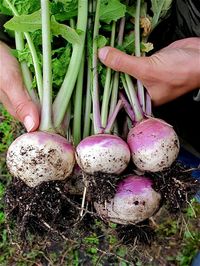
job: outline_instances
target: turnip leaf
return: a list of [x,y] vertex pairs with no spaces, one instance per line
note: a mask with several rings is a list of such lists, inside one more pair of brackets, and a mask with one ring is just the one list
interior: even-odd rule
[[159,23],[161,18],[165,17],[165,14],[166,16],[168,10],[169,10],[171,6],[172,0],[151,0],[152,5],[151,9],[153,13],[152,24],[152,28],[153,28]]
[[10,30],[22,32],[33,32],[39,29],[41,29],[41,10],[39,10],[31,14],[27,15],[15,16],[7,22],[4,25],[5,28]]
[[[39,10],[29,15],[27,15],[15,16],[7,22],[4,25],[6,29],[22,32],[33,32],[39,29],[41,29],[41,10]],[[81,41],[78,33],[73,29],[66,25],[58,23],[55,18],[56,17],[52,16],[51,21],[51,28],[52,34],[56,36],[61,35],[64,39],[73,44],[76,43],[80,43]]]
[[55,17],[57,21],[65,21],[74,17],[77,16],[78,10],[78,0],[58,0],[56,1],[52,1],[51,6],[51,13],[56,16]]
[[100,10],[100,20],[106,23],[111,23],[111,21],[116,21],[124,16],[125,16],[126,8],[127,7],[118,0],[103,0],[101,1]]
[[[80,44],[81,43],[81,39],[79,35],[75,30],[68,26],[63,24],[61,24],[56,21],[54,16],[52,16],[51,23],[51,28],[53,35],[57,36],[60,35],[66,40],[70,43],[72,44],[76,43]],[[79,31],[80,33],[81,35],[81,31]]]

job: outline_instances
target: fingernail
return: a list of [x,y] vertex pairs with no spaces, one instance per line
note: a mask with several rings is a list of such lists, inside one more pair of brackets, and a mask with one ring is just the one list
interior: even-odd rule
[[100,60],[104,61],[106,58],[109,51],[109,48],[108,47],[104,47],[104,48],[99,49],[99,51],[98,55]]
[[31,116],[29,116],[29,115],[25,117],[23,122],[25,127],[28,132],[29,132],[33,129],[35,125],[34,121]]

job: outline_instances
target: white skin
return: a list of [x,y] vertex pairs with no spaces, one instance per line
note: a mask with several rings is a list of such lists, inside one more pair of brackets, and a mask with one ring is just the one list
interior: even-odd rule
[[[140,57],[140,58],[128,55],[114,48],[108,47],[101,48],[99,51],[99,58],[104,64],[118,71],[124,72],[140,80],[144,85],[148,91],[152,99],[154,105],[160,105],[173,100],[183,95],[200,87],[200,38],[196,37],[197,38],[187,38],[173,43],[149,57]],[[11,54],[8,47],[4,44],[0,42],[0,65],[1,69],[0,74],[0,100],[12,115],[23,123],[29,132],[37,129],[39,125],[39,114],[38,110],[26,92],[25,87],[22,81],[21,74],[17,61]]]

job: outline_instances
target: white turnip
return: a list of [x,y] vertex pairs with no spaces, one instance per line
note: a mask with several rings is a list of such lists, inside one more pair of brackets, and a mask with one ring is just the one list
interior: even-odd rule
[[135,224],[149,218],[158,210],[161,198],[160,194],[155,191],[152,187],[152,183],[151,179],[143,176],[129,175],[123,180],[118,184],[117,190],[114,198],[109,201],[104,203],[105,204],[95,203],[94,205],[99,216],[104,220],[109,221],[120,224]]
[[81,169],[85,172],[91,174],[98,172],[107,173],[118,174],[122,173],[127,166],[130,160],[130,151],[128,146],[125,141],[124,141],[119,137],[114,135],[106,134],[99,134],[97,135],[90,136],[82,140],[79,144],[76,149],[76,156],[77,162]]
[[12,175],[19,178],[25,182],[28,186],[33,187],[37,186],[43,182],[54,180],[62,180],[71,174],[75,161],[74,150],[72,145],[63,137],[59,135],[51,133],[36,131],[38,132],[28,133],[24,134],[16,139],[10,146],[7,153],[7,165],[9,170]]
[[[54,35],[53,28],[51,20],[50,1],[46,0],[41,2],[42,50],[42,63],[43,71],[41,71],[40,65],[41,63],[36,52],[35,46],[29,33],[25,32],[24,35],[31,53],[34,67],[34,74],[36,78],[36,82],[41,106],[41,118],[39,127],[39,131],[25,134],[16,139],[11,145],[8,150],[7,157],[7,162],[8,168],[12,175],[21,179],[30,187],[34,187],[45,181],[56,180],[62,180],[71,174],[75,163],[75,155],[73,146],[63,137],[55,133],[60,132],[62,124],[77,78],[80,66],[80,61],[82,57],[85,40],[87,22],[88,4],[87,0],[80,0],[78,8],[78,21],[76,27],[83,33],[79,36],[74,29],[71,29],[71,37],[68,41],[72,43],[72,53],[67,71],[62,84],[55,98],[54,103],[52,103],[52,86],[53,82],[52,55],[51,43]],[[16,46],[22,50],[24,49],[24,41],[22,34],[20,39],[18,34],[16,33]],[[15,16],[19,16],[14,4],[8,2],[9,7]],[[58,29],[63,26],[56,22]],[[15,29],[18,33],[18,28]]]

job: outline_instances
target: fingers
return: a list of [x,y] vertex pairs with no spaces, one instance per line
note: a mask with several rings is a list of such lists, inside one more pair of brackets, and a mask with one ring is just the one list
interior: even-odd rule
[[137,57],[128,55],[114,48],[110,47],[105,47],[100,49],[98,54],[99,58],[103,64],[104,63],[107,66],[117,71],[123,72],[135,77],[136,78],[142,80],[144,77],[148,72],[150,67],[150,63],[148,57],[144,58],[145,57]]
[[0,44],[0,63],[1,67],[0,78],[0,99],[6,108],[14,117],[22,122],[26,128],[28,132],[33,131],[37,129],[39,124],[39,115],[37,107],[32,101],[25,88],[23,83],[19,66],[17,61],[11,54],[9,48],[5,45]]

